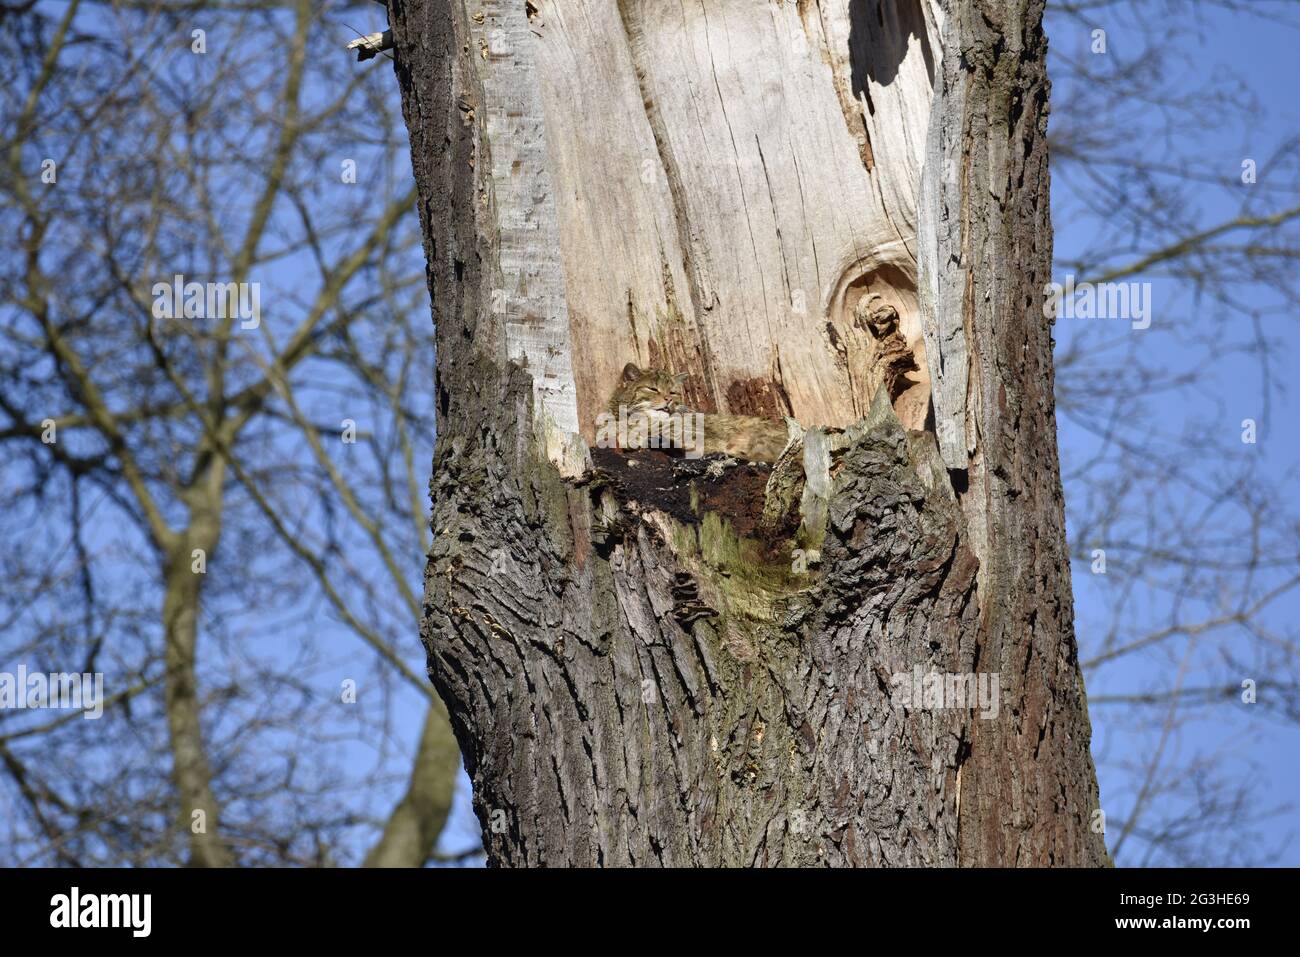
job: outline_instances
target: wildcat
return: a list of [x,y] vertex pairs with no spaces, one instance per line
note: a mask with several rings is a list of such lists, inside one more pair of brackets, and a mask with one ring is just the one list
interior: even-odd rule
[[623,411],[629,420],[638,414],[662,426],[674,447],[687,447],[701,438],[695,431],[702,426],[703,454],[722,453],[733,457],[764,462],[775,462],[788,442],[788,429],[784,422],[752,416],[694,412],[685,405],[682,387],[687,376],[654,369],[643,369],[630,362],[623,371],[620,383],[610,400],[608,411],[616,418]]

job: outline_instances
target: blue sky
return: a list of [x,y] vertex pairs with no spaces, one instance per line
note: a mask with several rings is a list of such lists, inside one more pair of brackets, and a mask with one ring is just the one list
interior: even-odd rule
[[[1155,310],[1151,329],[1138,331],[1121,322],[1100,330],[1082,320],[1057,321],[1058,356],[1081,336],[1089,349],[1135,348],[1167,368],[1185,370],[1203,364],[1191,386],[1168,394],[1134,395],[1116,407],[1130,433],[1153,452],[1193,432],[1211,437],[1211,452],[1184,464],[1210,484],[1237,471],[1248,457],[1255,476],[1240,493],[1271,487],[1285,494],[1300,470],[1300,405],[1285,381],[1300,344],[1295,316],[1264,287],[1230,273],[1234,300],[1263,314],[1258,325],[1197,295],[1192,283],[1156,273],[1136,277],[1153,281]],[[1093,97],[1093,116],[1062,115],[1065,87],[1057,72],[1053,124],[1122,124],[1135,160],[1154,165],[1182,165],[1205,178],[1239,178],[1243,157],[1259,163],[1257,184],[1190,187],[1179,200],[1180,209],[1205,228],[1235,217],[1248,189],[1256,211],[1274,211],[1298,205],[1295,172],[1267,162],[1300,128],[1296,55],[1300,32],[1291,25],[1199,4],[1148,5],[1161,16],[1148,20],[1099,12],[1095,24],[1106,29],[1110,52],[1121,61],[1140,59],[1146,43],[1169,44],[1179,65],[1168,78],[1171,88],[1193,91],[1209,82],[1230,93],[1228,109],[1206,107],[1198,124],[1164,136],[1163,116],[1148,107]],[[1300,864],[1295,801],[1300,792],[1300,730],[1236,700],[1204,708],[1162,752],[1166,765],[1188,765],[1211,756],[1223,775],[1245,786],[1263,807],[1276,810],[1239,835],[1217,827],[1206,836],[1216,860],[1225,863],[1273,854],[1276,863]],[[1074,566],[1077,635],[1085,661],[1111,626],[1125,575],[1137,585],[1121,616],[1135,631],[1158,625],[1170,611],[1169,601],[1148,583],[1163,573],[1149,566],[1125,564],[1119,549],[1103,584],[1078,560]],[[1133,776],[1122,766],[1143,761],[1161,747],[1159,727],[1167,711],[1151,707],[1145,724],[1116,719],[1111,706],[1091,708],[1103,806],[1112,820],[1127,815],[1134,801]],[[1089,697],[1169,686],[1189,638],[1179,637],[1089,673]],[[1099,242],[1114,241],[1073,190],[1079,181],[1054,173],[1053,208],[1058,263]],[[1184,679],[1187,688],[1235,674],[1261,681],[1278,676],[1250,669],[1254,648],[1243,632],[1227,629],[1201,645]],[[1153,475],[1114,477],[1137,485],[1133,494],[1151,502],[1164,523],[1155,527],[1176,548],[1175,531],[1199,504],[1184,496],[1182,484]],[[1097,453],[1099,441],[1064,414],[1058,417],[1068,508],[1073,519],[1088,493],[1069,467]],[[1089,31],[1059,15],[1047,23],[1055,57],[1089,57]],[[1211,524],[1226,556],[1252,533],[1229,499]],[[1260,617],[1267,627],[1294,640],[1300,598],[1293,590]],[[1232,346],[1249,342],[1261,330],[1269,339],[1267,384],[1259,358],[1233,353]],[[1175,863],[1136,840],[1126,847],[1118,863]],[[1194,30],[1175,35],[1165,17],[1184,17],[1198,10]],[[1258,443],[1240,442],[1241,422],[1248,417],[1258,422]],[[1194,775],[1185,794],[1167,797],[1171,807],[1190,803],[1201,775]],[[1296,512],[1274,515],[1272,533],[1284,535]],[[1191,620],[1207,608],[1183,607],[1180,619]],[[1120,177],[1096,188],[1128,189]],[[1080,530],[1071,522],[1072,545]],[[1238,92],[1231,75],[1245,82]]]
[[[1049,13],[1055,84],[1053,131],[1070,123],[1131,136],[1134,157],[1232,180],[1245,156],[1262,163],[1250,196],[1264,212],[1300,204],[1294,169],[1266,163],[1300,127],[1297,27],[1202,4],[1149,2],[1140,16],[1099,8],[1097,25],[1106,28],[1115,64],[1140,60],[1148,42],[1174,53],[1170,85],[1192,91],[1210,81],[1229,93],[1229,109],[1207,109],[1174,135],[1161,136],[1160,116],[1140,103],[1111,103],[1094,93],[1085,116],[1068,116],[1069,92],[1055,68],[1057,55],[1089,56],[1087,28]],[[1121,395],[1114,407],[1130,437],[1146,449],[1174,448],[1189,433],[1211,436],[1213,453],[1184,464],[1210,487],[1235,475],[1244,462],[1254,467],[1257,484],[1284,496],[1300,472],[1300,400],[1285,382],[1300,347],[1300,326],[1286,310],[1268,312],[1259,322],[1269,339],[1267,383],[1259,359],[1233,351],[1258,333],[1245,317],[1226,313],[1184,282],[1152,275],[1156,306],[1151,329],[1134,331],[1124,322],[1063,320],[1057,323],[1058,355],[1079,343],[1094,360],[1099,378],[1123,380],[1108,364],[1131,348],[1176,371],[1203,366],[1190,386],[1169,393]],[[203,668],[220,675],[262,657],[289,668],[322,696],[315,706],[319,770],[340,804],[382,817],[399,798],[423,713],[419,695],[384,672],[310,588],[298,594],[239,593],[213,600],[206,610],[238,639],[205,643]],[[1278,863],[1300,864],[1295,803],[1300,800],[1300,729],[1235,700],[1202,707],[1177,739],[1161,742],[1162,707],[1127,715],[1101,702],[1091,708],[1103,806],[1114,829],[1137,800],[1133,768],[1158,750],[1166,767],[1190,767],[1200,759],[1230,781],[1242,782],[1265,809],[1293,805],[1239,830],[1216,824],[1203,835],[1202,845],[1215,861],[1258,859],[1272,851]],[[1148,514],[1103,529],[1110,565],[1104,581],[1091,573],[1088,561],[1074,563],[1077,631],[1083,659],[1095,654],[1116,621],[1137,634],[1168,619],[1170,569],[1133,563],[1119,532],[1149,532],[1177,549],[1179,529],[1201,519],[1205,504],[1165,477],[1154,453],[1151,468],[1127,474],[1105,461],[1086,475],[1092,482],[1122,487],[1125,504]],[[1170,686],[1188,639],[1175,638],[1088,673],[1090,697]],[[1054,169],[1053,207],[1058,262],[1115,240],[1078,194],[1079,180]],[[1268,665],[1245,635],[1229,630],[1203,642],[1185,685],[1211,684],[1229,674],[1268,681]],[[1079,476],[1078,465],[1108,451],[1107,445],[1066,414],[1058,417],[1072,545],[1090,532],[1078,527],[1095,491]],[[1241,191],[1208,186],[1184,191],[1179,206],[1199,224],[1212,225],[1238,213]],[[1205,551],[1230,555],[1250,533],[1229,495],[1207,525]],[[462,772],[454,811],[439,847],[446,854],[460,853],[479,842],[478,825],[469,808],[469,783]],[[333,15],[338,43],[320,55],[341,56],[349,29],[380,29],[383,9],[369,3]],[[310,407],[324,422],[355,412],[345,384],[321,381]],[[340,155],[367,156],[373,147],[341,142],[319,187],[322,203],[356,196],[334,173]],[[1262,616],[1269,629],[1294,641],[1300,596],[1293,592]],[[383,59],[350,67],[368,72],[389,109],[397,111],[400,99],[390,63]],[[361,679],[360,712],[373,723],[365,725],[335,707],[340,680]],[[1135,836],[1125,847],[1120,864],[1177,863]],[[1269,290],[1242,280],[1232,286],[1244,307],[1263,309],[1271,304]],[[152,567],[128,565],[114,572],[116,582],[146,592]],[[1199,771],[1181,791],[1159,798],[1160,808],[1189,808],[1196,799]],[[108,542],[122,537],[120,515],[95,515],[93,537]],[[417,328],[431,331],[424,293],[416,287],[405,304]],[[410,175],[404,148],[379,176],[399,190]],[[411,670],[423,673],[424,657],[411,623],[409,638],[397,642]],[[1259,421],[1259,442],[1248,446],[1236,439],[1243,419]],[[415,435],[417,463],[431,461],[433,435]],[[301,278],[284,263],[272,278],[295,290]],[[420,249],[405,250],[413,275],[423,274]],[[181,47],[173,54],[183,69],[203,69]],[[409,581],[418,590],[423,570],[412,557]],[[1191,10],[1198,13],[1194,30],[1175,32]],[[1178,610],[1190,617],[1209,610],[1192,601]],[[1295,509],[1277,518],[1276,535],[1294,520]],[[1256,8],[1300,10],[1300,5],[1260,2]],[[389,624],[397,637],[409,626],[398,615]],[[1129,185],[1115,180],[1094,188],[1121,191]],[[367,737],[380,724],[389,737],[377,742]],[[370,835],[356,830],[357,858]],[[315,528],[309,503],[303,506],[304,526]],[[293,267],[312,271],[305,255]]]

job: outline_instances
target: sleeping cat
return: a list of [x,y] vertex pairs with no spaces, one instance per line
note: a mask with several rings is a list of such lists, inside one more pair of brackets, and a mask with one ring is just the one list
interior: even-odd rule
[[638,415],[653,421],[664,430],[670,440],[663,444],[679,448],[694,449],[702,437],[702,454],[723,453],[737,458],[774,463],[788,442],[788,430],[784,422],[751,416],[714,413],[696,413],[685,406],[682,387],[687,375],[642,368],[630,363],[624,368],[620,384],[611,398],[608,411],[614,418],[622,413],[629,420]]

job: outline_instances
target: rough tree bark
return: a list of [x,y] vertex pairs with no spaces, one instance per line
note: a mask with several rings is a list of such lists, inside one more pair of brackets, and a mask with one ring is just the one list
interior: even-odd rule
[[[493,864],[1104,865],[1087,711],[1076,654],[1053,410],[1050,324],[1041,310],[1051,259],[1046,132],[1048,94],[1041,0],[391,0],[390,21],[419,194],[438,346],[438,435],[423,635],[432,679],[449,706]],[[627,361],[688,373],[687,396],[698,409],[792,416],[807,430],[774,467],[596,448],[594,423]],[[917,674],[998,677],[1001,698],[994,718],[946,700],[904,701],[899,676]]]

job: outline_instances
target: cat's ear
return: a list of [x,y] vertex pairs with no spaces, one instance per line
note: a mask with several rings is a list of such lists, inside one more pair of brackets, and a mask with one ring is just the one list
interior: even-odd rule
[[688,373],[673,374],[673,382],[679,388],[683,386],[689,377]]
[[630,362],[624,366],[622,374],[623,381],[627,382],[631,382],[641,377],[642,372],[636,364]]

